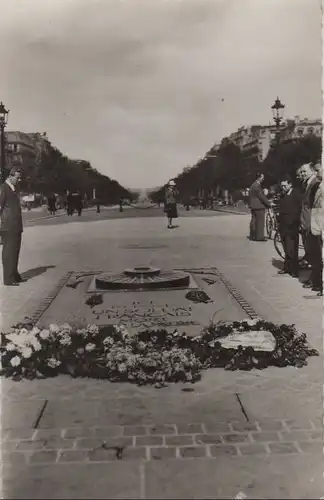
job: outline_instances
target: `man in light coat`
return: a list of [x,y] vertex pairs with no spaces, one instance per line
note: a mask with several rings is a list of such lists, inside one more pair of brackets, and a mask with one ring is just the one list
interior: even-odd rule
[[[320,182],[319,178],[317,177],[316,172],[310,163],[303,165],[297,169],[296,176],[302,182],[303,192],[301,214],[301,227],[304,249],[305,247],[305,259],[311,266],[313,269],[313,264],[316,252],[315,241],[311,232],[311,209],[313,204],[314,196]],[[314,273],[311,273],[310,279],[302,286],[305,288],[312,288],[314,287],[319,288],[313,282]]]
[[314,254],[312,273],[312,279],[314,283],[313,290],[318,292],[319,297],[323,295],[323,253],[322,255],[323,245],[324,219],[324,185],[321,165],[316,165],[314,169],[320,182],[315,192],[311,210],[311,233],[313,238]]

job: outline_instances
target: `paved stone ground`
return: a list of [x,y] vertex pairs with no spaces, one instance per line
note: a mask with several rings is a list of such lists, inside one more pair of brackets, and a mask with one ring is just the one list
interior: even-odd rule
[[[323,495],[322,398],[323,366],[321,358],[312,358],[306,368],[267,369],[259,372],[227,372],[215,369],[204,373],[201,381],[193,385],[174,385],[161,389],[63,377],[34,382],[2,381],[2,427],[3,497],[11,498],[233,498],[241,491],[249,498],[318,498]],[[164,218],[129,219],[30,227],[25,232],[20,269],[32,278],[15,290],[1,288],[1,311],[3,328],[29,313],[68,270],[121,269],[131,266],[147,264],[160,267],[202,267],[217,266],[238,288],[260,314],[273,321],[292,323],[305,332],[314,348],[322,349],[322,301],[303,289],[298,281],[278,276],[272,243],[251,243],[246,238],[249,217],[241,215],[219,215],[203,218],[192,215],[180,220],[178,230],[167,231]]]

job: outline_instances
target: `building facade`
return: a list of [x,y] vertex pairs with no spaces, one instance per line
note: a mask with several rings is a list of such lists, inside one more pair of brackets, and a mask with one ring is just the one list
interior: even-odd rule
[[50,145],[50,143],[47,137],[46,133],[26,133],[18,131],[5,131],[5,145],[6,167],[9,171],[14,166],[19,166],[27,169],[35,165],[42,151]]
[[[227,139],[234,144],[239,147],[246,157],[256,157],[260,162],[264,161],[272,145],[275,143],[277,131],[275,125],[253,125],[248,127],[241,127],[235,132],[230,135]],[[280,142],[284,142],[311,135],[322,137],[322,123],[320,119],[310,119],[306,118],[302,119],[297,115],[293,120],[288,119],[281,125],[279,138]]]

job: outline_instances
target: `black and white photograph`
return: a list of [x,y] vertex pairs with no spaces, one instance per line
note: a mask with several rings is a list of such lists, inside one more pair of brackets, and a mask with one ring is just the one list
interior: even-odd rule
[[323,92],[323,2],[319,0],[2,0],[0,10],[0,315],[1,458],[0,493],[3,499],[324,499],[323,452],[323,265],[324,197],[322,140]]

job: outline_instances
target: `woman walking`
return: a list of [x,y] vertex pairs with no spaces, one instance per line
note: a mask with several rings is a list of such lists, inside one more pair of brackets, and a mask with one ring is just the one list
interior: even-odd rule
[[174,218],[178,218],[177,206],[176,197],[178,193],[176,187],[175,181],[174,180],[170,180],[166,188],[165,197],[165,206],[164,210],[167,216],[168,220],[168,228],[174,228],[173,224],[172,226],[172,221]]

